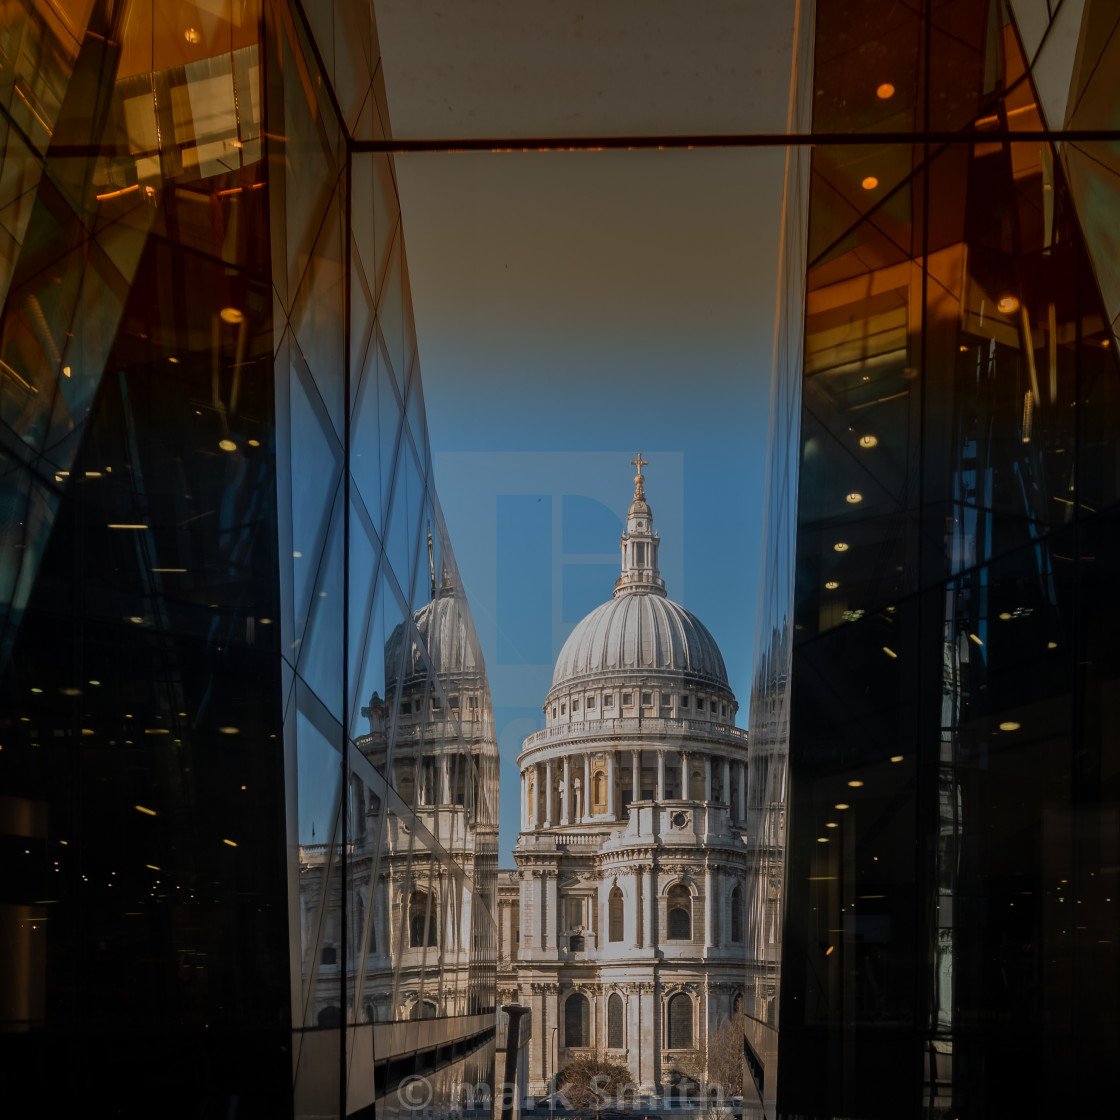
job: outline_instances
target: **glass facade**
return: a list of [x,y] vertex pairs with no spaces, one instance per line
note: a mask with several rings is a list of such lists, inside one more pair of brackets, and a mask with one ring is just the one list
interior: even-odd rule
[[787,246],[803,246],[804,290],[789,282],[777,364],[767,563],[775,574],[763,597],[752,709],[750,806],[759,835],[747,908],[748,1065],[767,1117],[928,1117],[1081,1115],[1107,1099],[1120,1036],[1118,971],[1120,800],[1116,561],[1120,556],[1120,426],[1115,229],[1120,216],[1120,73],[1120,12],[1106,3],[819,1],[800,33],[813,62],[801,71],[797,104],[810,105],[813,132],[846,137],[813,148],[808,180],[788,179]]
[[497,754],[486,674],[434,488],[392,157],[359,148],[389,134],[372,9],[356,0],[321,5],[271,0],[195,3],[26,0],[6,6],[0,28],[0,422],[0,832],[5,870],[0,891],[0,1079],[5,1101],[56,1114],[71,1109],[169,1115],[393,1115],[401,1105],[448,1106],[493,1080]]

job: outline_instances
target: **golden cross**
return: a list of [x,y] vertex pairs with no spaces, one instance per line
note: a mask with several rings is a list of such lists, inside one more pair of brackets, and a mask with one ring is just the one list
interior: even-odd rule
[[630,461],[631,465],[636,465],[639,474],[642,474],[642,469],[645,465],[649,465],[649,461],[642,459],[641,451],[639,452],[636,459]]

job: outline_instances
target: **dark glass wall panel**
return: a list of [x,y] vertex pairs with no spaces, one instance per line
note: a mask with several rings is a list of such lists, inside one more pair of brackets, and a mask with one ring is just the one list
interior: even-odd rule
[[69,1083],[86,1106],[195,1115],[210,1108],[259,1115],[348,1114],[394,1098],[404,1069],[429,1077],[440,1108],[492,1079],[497,752],[484,667],[434,491],[395,186],[389,157],[349,155],[350,139],[384,137],[387,114],[370,7],[349,0],[315,10],[274,0],[201,15],[193,4],[94,3],[64,14],[50,4],[15,5],[0,30],[3,157],[0,161],[0,443],[5,550],[0,562],[0,690],[4,735],[0,765],[0,839],[13,868],[0,901],[5,944],[13,946],[0,987],[6,1100],[41,1099],[66,1052]]
[[[814,127],[872,133],[897,105],[894,128],[915,130],[915,143],[815,149],[810,197],[800,415],[777,454],[798,448],[796,587],[788,695],[774,673],[752,699],[752,746],[775,739],[781,696],[789,695],[788,794],[777,1048],[747,1055],[774,1113],[795,1116],[1037,1115],[1088,1108],[1107,1083],[1116,1032],[1110,874],[1120,860],[1120,809],[1112,783],[1116,712],[1108,698],[1114,660],[1098,641],[1115,609],[1099,564],[1116,565],[1116,365],[1108,265],[1115,208],[1103,144],[1099,170],[1087,171],[1086,148],[1014,139],[1014,133],[1066,124],[1078,105],[1114,105],[1113,78],[1090,79],[1084,65],[1115,21],[1090,4],[1081,23],[1022,4],[817,4]],[[978,131],[975,143],[927,142],[922,129]],[[781,650],[779,617],[770,612],[765,656]],[[1025,1052],[1046,1055],[1031,1077],[1022,1073]],[[751,780],[764,781],[768,759],[755,756]],[[757,875],[774,860],[759,845]]]

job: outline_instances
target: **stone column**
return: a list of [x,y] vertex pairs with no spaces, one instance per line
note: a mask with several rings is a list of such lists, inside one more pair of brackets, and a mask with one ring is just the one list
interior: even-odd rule
[[616,784],[615,775],[616,753],[612,748],[607,755],[607,793],[608,809],[607,814],[610,819],[617,819],[616,796]]
[[552,824],[552,802],[553,770],[552,761],[548,760],[545,764],[544,811],[544,828],[550,828]]
[[655,915],[655,894],[656,890],[655,875],[651,864],[645,868],[645,885],[643,901],[644,944],[645,948],[653,948],[660,938],[655,933],[654,923]]
[[563,759],[563,769],[562,773],[563,789],[561,797],[561,814],[560,821],[561,825],[569,825],[571,814],[571,798],[569,758],[566,754]]
[[723,760],[722,779],[722,799],[728,806],[730,810],[732,806],[732,794],[730,782],[730,761],[726,756]]
[[690,787],[688,770],[689,766],[689,757],[688,753],[682,750],[680,753],[681,769],[681,798],[688,799],[690,795]]
[[657,748],[657,798],[659,802],[665,800],[665,766],[664,749]]
[[527,787],[531,786],[531,789],[527,788],[527,793],[529,805],[529,827],[534,830],[537,826],[538,818],[539,772],[538,764],[534,763],[527,768]]
[[631,800],[636,801],[640,799],[641,795],[641,783],[640,750],[631,750],[632,759],[631,795]]
[[740,761],[738,765],[739,777],[738,800],[738,819],[741,824],[746,822],[745,806],[746,780],[747,775],[745,762]]
[[715,910],[713,896],[713,878],[711,866],[706,861],[704,876],[705,904],[705,921],[704,942],[705,956],[716,942],[713,932],[713,923],[715,919]]
[[709,754],[704,756],[705,764],[705,790],[704,794],[706,803],[712,801],[712,781],[713,777],[712,756]]
[[645,918],[645,879],[644,868],[639,864],[633,867],[635,894],[633,910],[634,942],[634,948],[641,948],[645,946],[648,935],[648,930]]
[[557,873],[551,870],[546,872],[547,896],[546,923],[546,935],[548,939],[546,947],[554,949],[558,947],[558,936],[559,924],[557,910]]
[[591,796],[590,773],[590,758],[589,754],[585,752],[583,756],[584,771],[583,780],[583,807],[582,822],[588,822],[591,817]]
[[644,1057],[648,1055],[648,1065],[643,1061],[643,1083],[651,1088],[660,1081],[660,1068],[661,1034],[655,1001],[654,984],[648,983],[639,983],[641,1038],[650,1040],[643,1045]]

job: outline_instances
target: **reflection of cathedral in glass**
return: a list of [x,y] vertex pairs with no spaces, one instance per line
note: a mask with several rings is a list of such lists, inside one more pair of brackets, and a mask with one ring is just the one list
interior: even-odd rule
[[[365,1022],[476,1015],[493,1007],[494,966],[492,925],[497,857],[497,751],[486,672],[465,600],[447,567],[438,581],[431,576],[431,600],[395,628],[384,648],[385,696],[375,691],[361,712],[369,727],[353,744],[412,812],[386,811],[381,799],[361,781],[352,784],[353,841],[348,851],[350,875],[363,884],[352,921],[355,943],[366,947],[364,968],[355,963],[348,983]],[[328,846],[309,844],[300,847],[300,917],[305,926],[320,914]],[[338,990],[321,971],[312,1016],[322,1024],[340,1015]],[[320,962],[337,963],[338,933],[329,927],[320,948]]]

